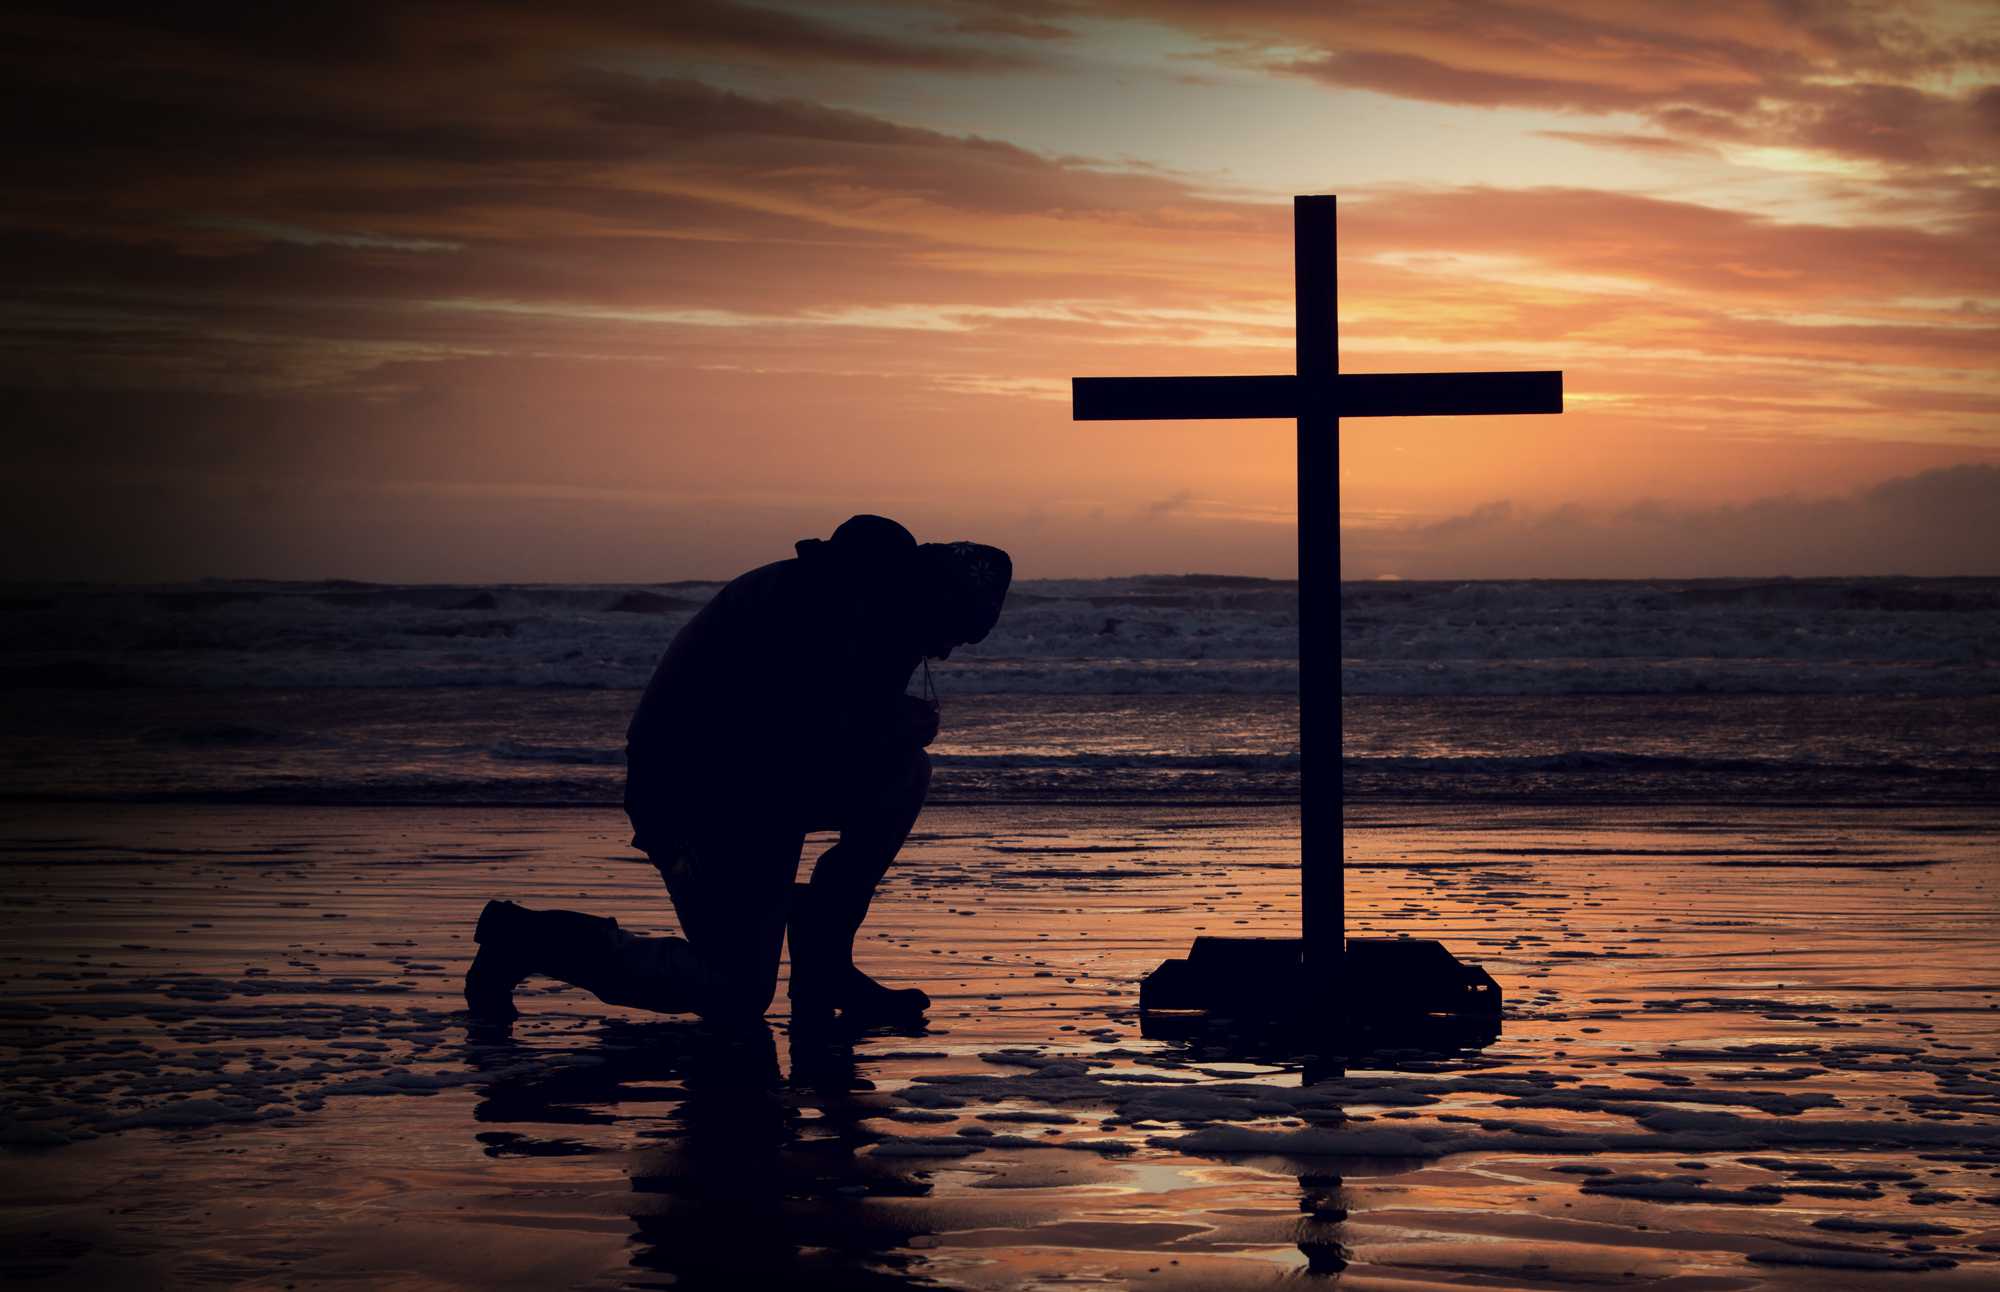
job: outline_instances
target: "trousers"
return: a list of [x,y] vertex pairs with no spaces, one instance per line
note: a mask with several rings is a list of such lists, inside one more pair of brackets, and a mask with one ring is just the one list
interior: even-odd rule
[[[932,770],[927,753],[917,747],[907,759],[889,761],[877,775],[843,778],[843,797],[797,813],[757,812],[754,805],[680,833],[670,851],[648,853],[663,877],[683,935],[646,937],[620,928],[614,920],[555,911],[540,914],[571,917],[566,954],[545,958],[535,969],[589,990],[604,1002],[668,1012],[692,1011],[714,1021],[760,1020],[775,995],[786,930],[794,915],[796,881],[807,833],[835,829],[839,838],[817,858],[806,898],[813,904],[817,929],[833,929],[834,955],[846,959],[876,890],[909,836],[928,793]],[[795,947],[793,977],[801,973]]]

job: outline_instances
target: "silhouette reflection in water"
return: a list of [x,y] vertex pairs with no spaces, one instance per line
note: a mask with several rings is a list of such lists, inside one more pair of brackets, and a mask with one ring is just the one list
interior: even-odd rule
[[[636,1286],[929,1288],[961,1263],[1019,1262],[1022,1275],[1064,1271],[1073,1244],[1079,1269],[1185,1262],[1182,1273],[1216,1287],[1261,1287],[1270,1283],[1272,1250],[1293,1245],[1303,1259],[1296,1276],[1332,1275],[1368,1260],[1353,1251],[1349,1218],[1366,1214],[1378,1180],[1424,1169],[1426,1162],[1206,1152],[1166,1159],[1142,1148],[1140,1157],[1089,1158],[1079,1170],[1066,1153],[1001,1146],[965,1165],[977,1178],[938,1193],[940,1159],[877,1152],[902,1101],[874,1090],[855,1054],[854,1033],[791,1032],[789,1051],[767,1027],[726,1029],[696,1022],[611,1020],[570,1041],[513,1043],[504,1032],[471,1038],[468,1061],[491,1075],[475,1108],[477,1142],[494,1158],[607,1156],[602,1166],[573,1177],[529,1176],[523,1195],[539,1217],[553,1177],[616,1188],[613,1162],[629,1175],[629,1193],[608,1195],[631,1222],[629,1260]],[[1411,1049],[1369,1055],[1369,1070],[1446,1071],[1485,1062],[1468,1051]],[[1200,1164],[1205,1157],[1235,1167],[1221,1178]],[[1194,1046],[1187,1057],[1211,1063],[1217,1056]],[[924,1130],[950,1139],[949,1127],[930,1124]]]
[[720,1029],[694,1021],[603,1022],[584,1047],[555,1052],[513,1044],[503,1028],[478,1034],[467,1052],[473,1065],[496,1073],[475,1108],[479,1142],[494,1156],[575,1156],[604,1151],[558,1129],[629,1122],[654,1114],[669,1124],[638,1132],[648,1143],[633,1152],[631,1170],[632,1266],[670,1279],[634,1279],[638,1286],[907,1288],[931,1284],[904,1271],[916,1259],[911,1240],[930,1231],[922,1208],[883,1206],[884,1200],[926,1197],[932,1187],[911,1164],[858,1152],[881,1137],[860,1128],[861,1119],[886,1111],[857,1073],[851,1042],[836,1033],[795,1042],[789,1079],[781,1072],[775,1039],[768,1027]]

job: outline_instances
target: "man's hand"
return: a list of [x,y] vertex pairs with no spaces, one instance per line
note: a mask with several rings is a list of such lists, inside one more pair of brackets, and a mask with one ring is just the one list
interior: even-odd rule
[[917,747],[927,747],[933,742],[939,731],[939,709],[935,703],[916,696],[906,695],[901,697],[903,702],[902,714],[904,730]]

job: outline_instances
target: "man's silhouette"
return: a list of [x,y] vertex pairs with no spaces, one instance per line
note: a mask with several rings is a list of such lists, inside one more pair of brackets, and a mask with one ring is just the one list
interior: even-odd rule
[[[1013,571],[1005,551],[972,543],[918,544],[901,524],[866,514],[843,523],[829,540],[801,540],[796,557],[754,569],[728,584],[674,636],[628,729],[626,806],[635,838],[662,873],[686,938],[643,938],[624,932],[613,919],[488,902],[475,933],[480,949],[465,979],[468,1005],[475,1014],[512,1019],[512,987],[537,972],[583,987],[610,1003],[740,1022],[761,1018],[774,993],[780,949],[790,924],[794,1023],[840,1012],[859,1020],[914,1019],[930,1004],[922,990],[885,988],[853,965],[852,945],[877,886],[910,832],[928,791],[930,743],[939,729],[936,703],[904,693],[919,662],[984,639],[997,620]],[[819,858],[810,885],[794,885],[805,834],[837,829],[840,840]]]

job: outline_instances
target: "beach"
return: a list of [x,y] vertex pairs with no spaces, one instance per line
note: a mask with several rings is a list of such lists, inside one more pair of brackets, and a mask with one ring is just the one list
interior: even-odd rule
[[623,5],[363,4],[31,6],[7,17],[12,131],[0,409],[0,1284],[35,1289],[1239,1292],[2000,1292],[2000,0],[1782,0],[1761,4],[705,0]]
[[1508,1006],[1500,1039],[1478,1052],[1363,1059],[1340,1080],[1304,1085],[1296,1062],[1253,1062],[1139,1035],[1135,980],[1198,933],[1289,933],[1296,917],[1296,815],[1287,808],[964,807],[929,812],[864,932],[861,960],[886,981],[923,984],[937,1001],[923,1032],[794,1045],[779,998],[768,1052],[542,983],[524,988],[511,1036],[468,1027],[458,992],[473,916],[488,895],[612,914],[640,932],[672,928],[657,878],[605,810],[60,805],[10,812],[4,1062],[10,1165],[3,1213],[9,1279],[57,1285],[739,1286],[775,1276],[827,1287],[1266,1286],[1341,1267],[1343,1286],[1659,1287],[1990,1286],[2000,1265],[1999,821],[1981,809],[1733,811],[1408,805],[1349,814],[1351,933],[1439,938],[1502,982]]
[[0,904],[0,1232],[6,1278],[32,1286],[1259,1287],[1333,1276],[1357,1288],[1991,1287],[2000,1276],[2000,590],[1993,579],[1345,586],[1342,783],[1350,936],[1434,938],[1496,978],[1506,1001],[1497,1038],[1389,1051],[1335,1035],[1313,1052],[1143,1034],[1138,982],[1198,936],[1297,932],[1300,778],[1293,585],[1268,580],[1174,577],[1026,583],[993,639],[935,669],[945,708],[930,802],[861,933],[862,967],[935,1000],[923,1029],[793,1036],[782,986],[763,1031],[728,1036],[531,979],[511,1030],[474,1024],[459,994],[478,910],[489,897],[613,916],[636,933],[672,932],[673,910],[619,810],[623,729],[652,658],[714,585],[495,587],[231,584],[31,590],[1,608],[0,840],[9,881]]

